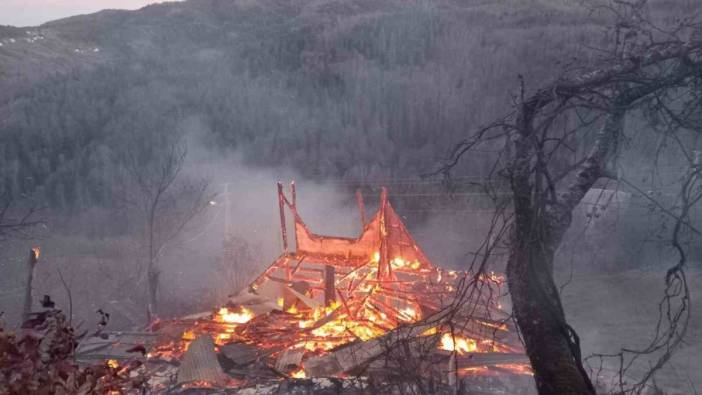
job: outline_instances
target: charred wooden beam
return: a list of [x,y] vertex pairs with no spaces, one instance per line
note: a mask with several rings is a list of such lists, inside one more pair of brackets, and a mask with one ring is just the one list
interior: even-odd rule
[[28,319],[31,312],[33,301],[32,302],[33,286],[33,280],[35,268],[37,263],[39,259],[40,251],[39,247],[35,247],[30,250],[28,262],[28,273],[25,288],[25,294],[23,310],[23,320]]
[[356,190],[356,198],[359,209],[360,217],[361,221],[362,229],[364,229],[366,225],[366,219],[365,206],[362,193],[360,189],[360,188]]
[[285,206],[284,202],[285,198],[284,197],[283,186],[281,182],[277,182],[278,192],[278,197],[280,214],[281,228],[281,232],[284,252],[288,252],[288,245],[286,225],[285,216],[285,212],[284,208]]
[[362,342],[353,343],[325,355],[308,359],[303,366],[307,377],[326,377],[353,370],[370,363],[377,358],[381,356],[398,343],[420,336],[422,333],[436,325],[430,321],[429,323],[398,328],[381,337]]
[[335,267],[330,265],[326,265],[324,269],[324,300],[325,306],[330,306],[335,300],[336,289],[335,284]]

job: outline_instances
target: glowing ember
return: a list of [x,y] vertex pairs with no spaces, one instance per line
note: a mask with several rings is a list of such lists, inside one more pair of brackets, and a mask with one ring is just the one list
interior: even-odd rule
[[294,378],[298,379],[302,379],[306,378],[306,375],[303,369],[301,367],[300,369],[290,374],[291,377]]
[[402,258],[403,257],[396,257],[390,261],[390,263],[393,267],[398,269],[405,268],[410,268],[414,270],[418,270],[419,269],[421,265],[419,261],[415,260],[411,262]]
[[118,369],[119,367],[120,366],[118,361],[113,359],[110,359],[106,361],[106,365],[113,369]]
[[396,257],[390,262],[391,264],[392,265],[397,268],[401,268],[407,266],[407,261],[400,257]]
[[500,370],[496,370],[492,369],[488,366],[477,366],[461,368],[458,369],[458,373],[462,375],[474,375],[495,376],[499,375],[501,371],[507,371],[513,374],[522,375],[528,375],[533,376],[533,371],[527,364],[496,364],[491,366]]
[[196,336],[195,332],[192,330],[187,330],[181,335],[182,340],[188,341],[192,341],[195,340]]
[[436,327],[433,327],[428,329],[421,334],[421,336],[431,336],[437,334],[438,330]]
[[521,374],[533,376],[534,375],[533,371],[529,365],[523,364],[497,364],[495,366],[509,371],[516,374]]
[[195,389],[210,388],[208,389],[216,388],[216,386],[208,381],[207,381],[200,380],[192,382],[183,384],[182,388],[185,389],[189,389],[191,388]]
[[410,307],[406,307],[406,308],[400,310],[399,312],[400,314],[398,318],[399,318],[405,321],[413,322],[417,321],[421,318],[419,313],[414,309]]
[[476,340],[460,336],[453,335],[450,333],[446,333],[442,335],[440,349],[451,351],[455,351],[459,354],[477,351],[477,345]]
[[215,343],[219,345],[225,344],[231,340],[232,339],[232,335],[229,333],[218,333],[215,339]]
[[254,318],[254,313],[250,310],[244,307],[240,307],[240,312],[235,312],[231,311],[226,307],[221,307],[218,312],[217,318],[219,321],[234,324],[243,324],[249,321]]

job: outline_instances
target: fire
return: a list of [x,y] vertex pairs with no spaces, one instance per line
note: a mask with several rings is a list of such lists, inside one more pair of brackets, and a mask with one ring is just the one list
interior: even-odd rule
[[473,339],[468,338],[460,336],[453,335],[450,333],[443,333],[441,340],[440,349],[450,351],[454,351],[460,354],[472,352],[477,352],[477,342]]
[[392,265],[397,268],[401,268],[407,266],[408,262],[404,260],[404,259],[400,257],[396,257],[390,262],[391,264]]
[[513,373],[533,376],[534,375],[533,371],[529,365],[521,364],[499,364],[495,366],[510,371]]
[[[310,327],[317,321],[331,313],[339,307],[338,302],[333,302],[330,306],[326,307],[318,307],[313,310],[310,318],[308,319],[299,321],[299,328],[306,328]],[[297,314],[298,312],[296,308],[292,311],[295,306],[293,306],[287,311],[293,314]]]
[[232,339],[232,335],[229,333],[218,333],[215,339],[215,344],[220,345],[226,344],[228,342]]
[[405,321],[413,322],[418,321],[421,317],[419,313],[414,309],[410,307],[405,307],[407,308],[404,308],[399,311],[400,315],[401,316],[397,317]]
[[383,334],[384,332],[373,325],[365,323],[364,319],[373,322],[387,319],[386,314],[378,315],[369,310],[365,310],[361,312],[361,319],[356,319],[349,316],[347,312],[338,312],[342,305],[338,302],[334,301],[330,306],[317,308],[312,311],[307,318],[299,321],[298,326],[303,329],[311,328],[324,318],[325,319],[333,314],[337,314],[334,318],[315,328],[309,332],[319,340],[305,342],[303,345],[307,351],[325,351],[347,343],[356,339],[367,340],[374,338]]
[[418,270],[421,266],[420,262],[417,260],[411,261],[411,262],[401,257],[396,257],[391,260],[390,264],[395,268],[410,268],[414,270]]
[[487,366],[478,366],[459,368],[458,371],[460,375],[476,375],[495,376],[500,374],[500,371],[507,371],[513,374],[520,375],[528,375],[533,376],[533,371],[528,365],[522,364],[496,364],[492,366],[500,370],[494,370]]
[[475,375],[480,374],[485,375],[489,373],[489,369],[487,367],[483,366],[474,366],[476,367],[471,367],[463,368],[459,369],[459,372],[464,374],[471,375]]
[[[499,303],[500,285],[504,283],[504,277],[494,273],[472,274],[468,272],[441,269],[432,265],[416,243],[388,202],[381,199],[381,209],[371,222],[367,223],[359,239],[337,238],[311,234],[289,201],[281,197],[281,201],[293,210],[296,226],[296,252],[288,249],[250,285],[245,294],[234,296],[226,306],[191,319],[191,327],[178,326],[182,338],[150,349],[150,357],[171,361],[182,356],[190,342],[203,335],[211,335],[218,348],[234,343],[241,343],[260,349],[267,363],[294,378],[319,377],[321,367],[332,359],[312,362],[314,358],[325,358],[336,353],[341,357],[349,350],[341,346],[354,345],[366,351],[361,343],[368,342],[367,353],[375,353],[383,336],[395,331],[423,337],[435,352],[439,349],[462,355],[471,353],[470,360],[477,361],[480,353],[508,353],[518,355],[522,350],[516,340],[507,338],[511,327]],[[455,291],[474,280],[489,285],[491,292],[478,293],[465,307],[457,309],[455,317],[466,325],[461,328],[442,322],[440,317],[433,321],[455,298]],[[494,374],[501,371],[529,374],[528,365],[508,355],[499,369],[475,361],[470,367],[460,368],[458,355],[451,354],[459,374]],[[332,367],[333,373],[328,373],[325,366],[324,375],[343,376],[350,371]],[[247,306],[257,300],[256,314]],[[436,361],[448,359],[446,353],[440,353],[442,358]],[[484,359],[489,362],[493,356],[485,354]],[[296,350],[294,354],[283,353],[292,349]]]
[[250,310],[242,306],[240,308],[240,312],[236,312],[230,311],[227,307],[223,307],[219,309],[217,317],[219,321],[232,324],[243,324],[249,321],[254,318],[254,313]]
[[437,334],[438,330],[437,327],[431,327],[422,333],[421,336],[431,336]]
[[182,388],[185,389],[193,388],[197,389],[206,388],[217,388],[214,384],[207,381],[201,380],[183,384]]
[[114,359],[110,359],[106,361],[106,365],[111,368],[114,369],[118,369],[120,366],[118,361]]

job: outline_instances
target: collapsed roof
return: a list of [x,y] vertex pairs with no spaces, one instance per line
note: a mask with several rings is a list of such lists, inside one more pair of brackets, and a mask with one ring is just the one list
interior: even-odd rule
[[[293,377],[332,377],[374,374],[397,371],[410,357],[424,360],[421,375],[438,374],[451,380],[457,376],[510,373],[519,375],[530,372],[526,358],[507,315],[499,306],[501,277],[492,273],[479,275],[442,269],[432,264],[412,237],[388,200],[387,190],[382,189],[378,211],[366,222],[362,197],[357,194],[364,229],[357,238],[324,236],[312,233],[297,211],[295,187],[293,182],[290,199],[284,194],[282,184],[277,185],[284,252],[247,289],[231,297],[225,306],[214,311],[155,323],[150,328],[158,331],[145,356],[148,367],[162,362],[179,367],[177,382],[184,385],[237,386],[279,378],[281,374]],[[124,343],[107,339],[86,350],[98,350],[102,358],[124,359],[119,352]],[[295,250],[289,249],[285,214],[290,212],[294,225]],[[409,354],[403,354],[399,362],[389,362],[387,356],[401,349],[400,344],[409,345]],[[228,363],[223,366],[229,381],[224,384],[219,366],[213,362],[217,354]],[[471,281],[484,284],[469,294],[464,292]]]
[[[456,276],[456,272],[445,272],[433,266],[411,235],[388,200],[386,189],[382,189],[378,211],[369,221],[365,222],[364,207],[359,194],[359,205],[362,214],[363,230],[357,238],[324,236],[313,233],[303,221],[297,210],[294,182],[292,187],[292,200],[285,197],[280,183],[278,192],[284,251],[267,270],[252,283],[251,287],[256,293],[275,298],[283,298],[285,311],[292,306],[313,308],[323,305],[337,304],[343,306],[347,313],[356,316],[363,310],[385,311],[386,315],[390,312],[400,321],[414,321],[421,315],[426,315],[441,308],[443,298],[449,296],[453,286],[441,279],[445,276]],[[293,216],[296,251],[289,251],[285,213],[286,207]]]

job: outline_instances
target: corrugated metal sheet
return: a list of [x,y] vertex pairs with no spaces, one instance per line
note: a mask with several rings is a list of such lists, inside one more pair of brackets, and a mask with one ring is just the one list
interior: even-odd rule
[[206,335],[197,338],[190,344],[182,359],[181,365],[178,371],[177,384],[197,383],[208,383],[217,386],[222,386],[227,382],[227,377],[224,373],[218,361],[214,342],[210,336]]

